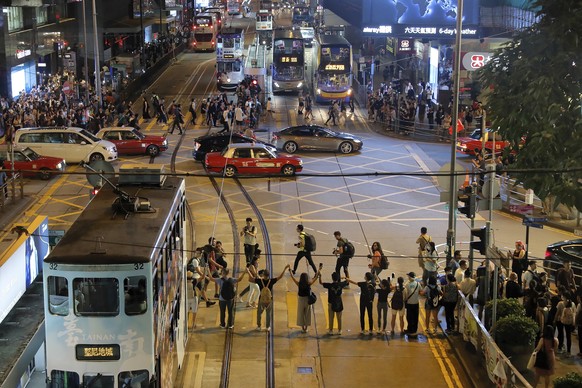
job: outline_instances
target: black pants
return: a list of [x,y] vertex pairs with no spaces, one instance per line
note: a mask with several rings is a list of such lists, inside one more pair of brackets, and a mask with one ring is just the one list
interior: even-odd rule
[[373,301],[365,301],[361,299],[360,300],[360,319],[361,331],[365,330],[365,317],[366,311],[368,316],[369,330],[372,331],[374,327],[373,324],[373,313],[372,315],[373,307]]
[[220,314],[220,325],[224,327],[225,326],[225,314],[228,309],[228,327],[234,326],[233,325],[234,318],[233,315],[234,300],[232,299],[230,300],[224,301],[220,300],[219,302]]
[[443,302],[444,307],[445,311],[445,315],[447,327],[447,330],[455,331],[455,322],[454,315],[456,304],[456,302]]
[[335,271],[341,278],[340,269],[343,268],[344,272],[347,277],[348,274],[349,258],[340,256],[337,259],[336,264]]
[[255,253],[255,244],[244,244],[244,251],[246,260],[246,264],[249,264],[252,260]]
[[563,324],[562,322],[558,321],[556,324],[557,330],[558,348],[563,350],[564,346],[564,332],[565,330],[566,350],[570,354],[572,341],[571,336],[574,326],[570,325]]
[[419,304],[412,304],[406,303],[406,305],[407,333],[411,334],[415,334],[418,330],[419,308]]
[[304,257],[307,259],[308,263],[313,269],[314,273],[317,273],[317,269],[315,265],[311,256],[311,252],[304,250],[303,250],[298,251],[298,252],[294,262],[293,271],[295,273],[297,269],[300,260]]

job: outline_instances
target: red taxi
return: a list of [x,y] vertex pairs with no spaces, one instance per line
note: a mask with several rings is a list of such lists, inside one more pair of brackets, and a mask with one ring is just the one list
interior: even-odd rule
[[[0,146],[0,166],[6,170],[10,170],[21,171],[23,176],[30,177],[37,176],[44,180],[50,179],[55,172],[61,172],[65,170],[66,164],[65,159],[38,155],[33,149],[15,146],[13,150],[9,149],[8,145],[4,144]],[[12,159],[14,162],[14,166],[12,166]]]
[[168,142],[165,136],[145,135],[137,129],[130,127],[110,127],[101,129],[96,135],[97,137],[114,143],[117,148],[118,154],[130,155],[143,154],[151,156],[157,156],[160,152],[168,149]]
[[221,152],[214,152],[206,154],[205,159],[205,167],[210,172],[223,173],[225,176],[230,177],[240,174],[267,175],[285,175],[290,176],[301,171],[303,167],[303,163],[300,157],[276,152],[272,147],[262,144],[239,143],[237,144],[231,144]]
[[[481,135],[481,129],[476,129],[467,137],[461,137],[457,139],[456,149],[461,153],[475,155],[481,153],[483,146]],[[488,139],[485,143],[485,152],[489,154],[493,152],[493,147],[495,147],[495,153],[499,154],[511,144],[507,141],[501,139],[500,135],[489,130],[487,130],[489,134]],[[495,136],[495,141],[493,141],[493,136]]]

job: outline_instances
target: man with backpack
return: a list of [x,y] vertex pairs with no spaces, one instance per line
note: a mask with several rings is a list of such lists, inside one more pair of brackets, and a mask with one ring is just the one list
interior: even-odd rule
[[259,301],[257,311],[257,330],[259,331],[262,329],[261,324],[262,313],[266,310],[266,325],[267,331],[271,331],[271,315],[273,307],[273,298],[272,293],[273,289],[273,285],[279,281],[290,267],[291,266],[287,264],[279,276],[275,278],[270,278],[269,270],[266,269],[259,271],[259,276],[255,281],[260,290],[259,295]]
[[242,280],[246,272],[247,271],[243,271],[240,276],[236,279],[229,276],[230,270],[224,267],[221,272],[221,277],[217,278],[210,277],[209,279],[216,283],[220,287],[219,297],[220,319],[220,327],[224,329],[227,328],[225,317],[226,310],[228,310],[228,328],[233,330],[234,320],[233,312],[236,293],[236,284]]
[[337,257],[335,272],[339,274],[340,269],[343,267],[345,278],[349,278],[349,273],[348,268],[350,259],[355,255],[355,249],[352,243],[347,240],[347,239],[342,237],[340,231],[335,231],[334,236],[337,241],[337,245],[333,252]]
[[293,267],[292,273],[295,275],[299,262],[301,258],[305,257],[315,273],[317,273],[317,269],[312,259],[311,252],[315,250],[314,243],[313,245],[314,240],[313,236],[306,233],[302,224],[298,224],[296,230],[299,236],[299,242],[294,245],[299,249],[296,256]]
[[533,287],[534,289],[541,284],[540,274],[536,271],[537,265],[533,259],[528,262],[529,268],[523,275],[523,290],[529,289],[532,281],[534,282]]

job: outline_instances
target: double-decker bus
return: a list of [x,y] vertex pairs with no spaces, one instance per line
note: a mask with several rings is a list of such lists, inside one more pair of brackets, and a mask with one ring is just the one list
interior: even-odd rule
[[193,22],[193,39],[192,46],[195,51],[214,51],[216,48],[217,26],[217,21],[215,15],[211,13],[202,13],[195,16]]
[[312,11],[310,7],[306,5],[297,5],[293,7],[292,16],[292,21],[293,25],[300,25],[298,26],[307,25],[313,25],[313,16]]
[[261,45],[266,45],[269,49],[272,44],[273,16],[270,10],[260,9],[256,14],[256,32],[258,43]]
[[317,102],[322,102],[336,100],[342,100],[349,101],[352,93],[352,49],[351,45],[343,36],[337,35],[319,35],[316,41],[315,86],[315,94]]
[[276,29],[273,34],[272,61],[272,89],[273,93],[284,91],[298,91],[303,87],[304,79],[304,48],[302,35],[299,30],[288,30]]
[[230,27],[228,28],[223,28],[217,36],[217,47],[216,51],[217,57],[217,86],[220,91],[231,91],[237,88],[240,82],[244,80],[244,65],[243,61],[244,39],[244,29]]
[[156,186],[150,184],[101,188],[43,263],[47,387],[55,388],[68,387],[154,388],[171,387],[177,371],[183,364],[187,339],[187,283],[186,275],[187,253],[193,246],[193,223],[187,217],[184,179],[175,177],[168,177]]
[[273,1],[271,0],[260,0],[260,4],[259,9],[261,10],[272,11],[273,9]]
[[241,4],[239,0],[228,0],[227,5],[227,14],[232,16],[241,14]]

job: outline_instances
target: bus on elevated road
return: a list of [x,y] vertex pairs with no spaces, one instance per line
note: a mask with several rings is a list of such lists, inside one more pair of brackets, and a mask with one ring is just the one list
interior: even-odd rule
[[301,90],[304,84],[304,48],[302,36],[300,30],[286,30],[278,29],[274,31],[273,39],[272,58],[272,89],[273,93],[284,91],[297,91]]
[[351,45],[343,36],[337,35],[319,35],[316,41],[315,60],[315,96],[317,102],[328,102],[336,100],[343,100],[348,102],[351,97],[352,91],[352,49]]

